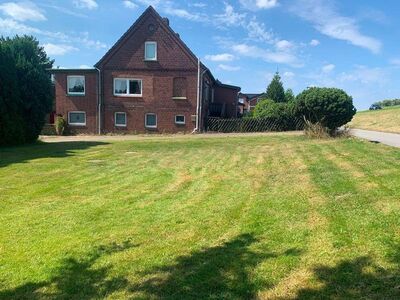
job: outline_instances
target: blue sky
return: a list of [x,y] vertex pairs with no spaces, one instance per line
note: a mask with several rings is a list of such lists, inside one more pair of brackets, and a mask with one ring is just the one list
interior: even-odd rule
[[286,88],[292,88],[296,94],[309,86],[341,87],[352,95],[358,109],[366,109],[372,102],[383,99],[400,97],[400,19],[398,15],[400,4],[398,0],[377,1],[373,0],[218,0],[211,1],[163,0],[38,0],[34,1],[0,1],[0,34],[6,36],[18,34],[30,34],[37,37],[57,66],[69,68],[93,66],[130,26],[149,5],[153,5],[161,15],[169,18],[171,27],[175,30],[198,57],[212,70],[213,74],[223,82],[241,86],[243,92],[256,93],[264,91],[275,71],[279,70]]

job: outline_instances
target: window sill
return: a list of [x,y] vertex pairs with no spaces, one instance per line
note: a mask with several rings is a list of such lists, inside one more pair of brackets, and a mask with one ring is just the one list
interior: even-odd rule
[[151,130],[156,130],[157,128],[157,126],[145,126],[146,129]]
[[185,123],[174,123],[178,126],[184,126],[187,124]]
[[75,127],[86,127],[86,124],[68,124],[68,126]]
[[113,125],[118,129],[126,129],[127,127],[127,125]]
[[156,62],[159,60],[155,59],[144,59],[144,62]]
[[66,94],[67,97],[83,97],[86,95],[84,94]]
[[187,97],[172,97],[173,100],[187,100]]

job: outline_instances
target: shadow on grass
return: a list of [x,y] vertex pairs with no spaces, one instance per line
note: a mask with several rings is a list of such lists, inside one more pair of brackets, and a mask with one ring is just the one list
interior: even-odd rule
[[[258,280],[256,276],[250,276],[259,263],[268,259],[278,257],[273,253],[269,253],[261,250],[255,251],[248,248],[258,240],[251,234],[243,234],[230,241],[223,244],[223,245],[194,252],[187,256],[179,257],[173,265],[159,267],[141,274],[146,280],[142,283],[131,287],[131,292],[138,293],[145,299],[150,298],[173,299],[250,299],[255,298],[257,291],[270,287],[272,285],[263,280]],[[287,251],[284,255],[299,255],[299,251],[295,249]]]
[[39,141],[35,143],[28,145],[12,147],[0,148],[0,168],[10,165],[18,163],[25,163],[31,160],[42,158],[58,158],[67,157],[73,155],[73,151],[82,150],[101,145],[105,145],[108,143],[100,142],[70,142],[48,143],[44,143]]
[[49,298],[54,299],[97,299],[102,298],[112,293],[127,288],[128,282],[124,277],[116,277],[110,278],[109,273],[111,266],[96,268],[92,267],[101,257],[124,251],[137,246],[128,241],[121,244],[113,244],[97,247],[83,259],[69,258],[65,259],[50,280],[37,283],[28,283],[11,290],[0,291],[0,299],[45,299]]
[[396,255],[392,257],[392,261],[396,267],[388,270],[376,264],[371,257],[364,256],[351,260],[344,261],[333,267],[328,267],[324,266],[316,268],[314,272],[318,281],[322,284],[322,288],[312,289],[303,289],[298,292],[297,299],[400,299],[400,262],[399,258],[400,250]]
[[128,241],[121,245],[114,244],[104,247],[97,248],[82,259],[71,258],[65,259],[50,280],[36,283],[30,282],[13,289],[0,291],[0,299],[42,299],[46,298],[55,299],[101,299],[111,295],[116,292],[122,292],[129,295],[133,298],[147,299],[151,298],[162,299],[251,299],[256,298],[257,292],[272,287],[271,283],[257,276],[254,271],[259,264],[269,259],[281,256],[293,257],[301,255],[301,251],[297,249],[289,249],[281,254],[268,253],[262,248],[257,248],[258,241],[252,234],[243,234],[219,246],[204,249],[185,256],[178,257],[172,265],[156,267],[140,274],[144,280],[140,283],[130,283],[125,276],[112,277],[109,272],[117,266],[96,267],[96,263],[101,257],[130,249],[137,246]]

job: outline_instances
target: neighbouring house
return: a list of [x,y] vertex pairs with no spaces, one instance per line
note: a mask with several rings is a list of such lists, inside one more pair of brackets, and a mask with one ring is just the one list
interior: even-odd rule
[[236,118],[237,114],[239,87],[224,84],[214,78],[211,72],[193,53],[170,27],[168,19],[162,17],[150,6],[92,69],[53,69],[56,93],[56,113],[62,115],[66,118],[71,133],[128,133],[163,132],[169,133],[203,131],[207,117]]
[[249,112],[253,111],[258,102],[263,98],[264,94],[265,93],[257,94],[251,94],[239,93],[239,113],[240,115],[244,115]]
[[249,101],[249,111],[253,111],[257,104],[257,103],[263,99],[264,93],[260,93],[262,94],[247,94]]

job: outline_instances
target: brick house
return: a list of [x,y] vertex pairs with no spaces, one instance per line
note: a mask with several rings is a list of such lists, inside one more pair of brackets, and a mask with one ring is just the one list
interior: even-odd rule
[[169,133],[203,131],[206,117],[213,116],[231,118],[237,118],[238,95],[240,87],[225,85],[214,78],[211,72],[191,51],[169,25],[169,20],[162,17],[150,6],[92,69],[53,69],[56,95],[56,113],[64,116],[68,123],[68,127],[71,133],[126,133],[165,132]]
[[262,99],[263,99],[264,93],[258,94],[251,94],[239,93],[239,103],[241,108],[239,110],[241,115],[243,115],[252,111],[253,111],[258,102]]

